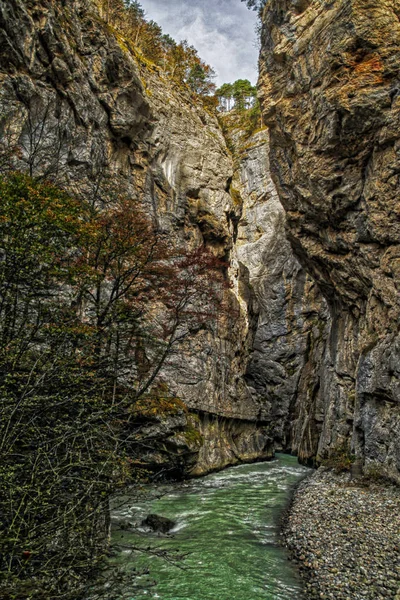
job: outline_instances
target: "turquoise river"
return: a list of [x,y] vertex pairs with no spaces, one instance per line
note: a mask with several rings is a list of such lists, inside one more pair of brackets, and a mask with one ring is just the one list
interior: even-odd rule
[[[133,497],[125,497],[123,503],[113,510],[113,544],[114,548],[113,569],[128,574],[130,569],[140,569],[143,574],[132,578],[132,586],[126,583],[111,596],[116,600],[140,600],[156,598],[162,600],[294,600],[301,599],[301,588],[296,571],[279,542],[279,520],[294,484],[306,475],[309,470],[299,465],[296,458],[280,454],[276,459],[270,462],[233,467],[177,486],[161,486],[154,491],[158,497],[141,501]],[[124,529],[139,524],[151,512],[172,519],[177,525],[166,535]],[[131,548],[150,548],[151,552],[167,551],[168,556],[183,555],[181,559],[166,560]]]

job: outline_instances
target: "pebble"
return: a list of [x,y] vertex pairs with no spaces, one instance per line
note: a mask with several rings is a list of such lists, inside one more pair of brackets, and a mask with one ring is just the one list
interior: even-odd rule
[[306,600],[333,598],[337,600],[400,600],[400,487],[374,484],[366,486],[351,480],[348,474],[337,475],[325,469],[320,469],[301,483],[297,490],[283,530],[284,538],[292,559],[300,562],[300,573],[305,580]]

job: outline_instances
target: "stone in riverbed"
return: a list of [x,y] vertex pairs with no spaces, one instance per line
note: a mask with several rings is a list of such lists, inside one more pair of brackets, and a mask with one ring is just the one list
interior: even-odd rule
[[154,514],[150,514],[142,521],[141,525],[150,528],[153,532],[167,533],[177,524],[170,519],[165,517]]

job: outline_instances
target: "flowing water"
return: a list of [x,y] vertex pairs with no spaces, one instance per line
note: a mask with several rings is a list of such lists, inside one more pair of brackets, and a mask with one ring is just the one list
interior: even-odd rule
[[[131,566],[149,568],[149,575],[134,580],[144,586],[142,590],[126,587],[124,591],[114,596],[115,600],[141,600],[155,598],[166,600],[295,600],[301,599],[301,589],[296,571],[288,560],[285,550],[279,544],[279,517],[289,497],[292,486],[309,471],[298,464],[295,458],[281,454],[272,462],[238,466],[175,487],[156,488],[163,496],[144,502],[126,499],[123,506],[112,511],[114,524],[126,521],[139,523],[147,514],[154,513],[173,519],[177,523],[170,535],[165,535],[115,530],[113,538],[116,551],[114,562],[122,571]],[[131,546],[151,547],[184,554],[184,558],[175,565],[158,557],[130,551]]]

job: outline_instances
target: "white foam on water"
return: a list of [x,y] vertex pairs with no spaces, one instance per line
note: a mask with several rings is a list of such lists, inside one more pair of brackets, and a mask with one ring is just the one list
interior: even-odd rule
[[188,526],[188,522],[184,521],[180,521],[182,522],[178,522],[170,531],[170,533],[176,533],[181,530],[186,528]]

